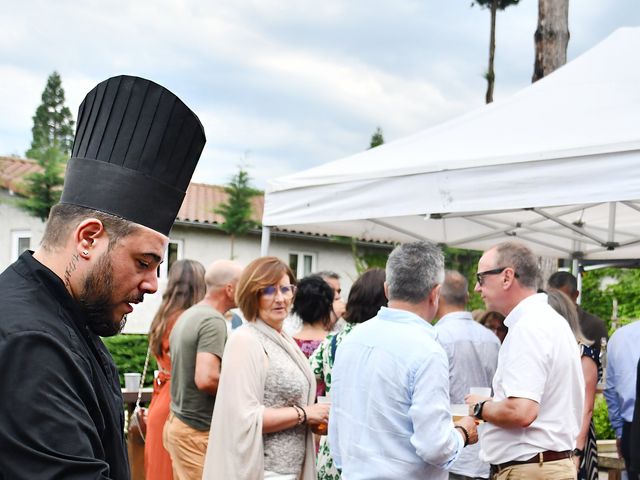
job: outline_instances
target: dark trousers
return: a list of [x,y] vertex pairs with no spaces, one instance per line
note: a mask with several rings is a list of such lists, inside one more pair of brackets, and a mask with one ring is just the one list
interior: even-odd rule
[[[630,480],[640,480],[640,472],[630,469],[632,453],[631,446],[631,422],[624,422],[623,427],[621,439],[621,448],[623,457],[625,461],[626,469],[629,479]],[[638,452],[633,452],[633,455],[638,455]]]

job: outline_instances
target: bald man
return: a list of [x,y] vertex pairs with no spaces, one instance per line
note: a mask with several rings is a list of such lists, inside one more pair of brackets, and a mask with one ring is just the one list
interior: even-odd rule
[[[469,299],[468,281],[460,272],[446,269],[444,281],[441,285],[439,303],[436,316],[439,320],[435,327],[439,342],[447,354],[449,365],[449,395],[452,404],[463,404],[465,395],[469,394],[471,387],[490,387],[497,367],[500,340],[490,330],[476,322],[466,307]],[[489,479],[489,464],[479,459],[480,444],[467,446],[449,469],[449,480]]]
[[212,263],[205,272],[206,294],[202,301],[185,311],[179,318],[170,336],[170,348],[172,368],[170,415],[164,428],[163,443],[170,455],[176,480],[196,478],[201,478],[208,441],[211,421],[219,379],[222,356],[227,337],[227,328],[224,314],[230,309],[235,307],[235,289],[243,268],[237,263],[227,260],[219,260]]

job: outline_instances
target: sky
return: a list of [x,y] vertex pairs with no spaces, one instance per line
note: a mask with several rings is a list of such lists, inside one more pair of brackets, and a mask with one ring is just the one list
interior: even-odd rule
[[[377,127],[382,127],[386,143],[405,137],[484,105],[489,39],[489,11],[471,5],[471,0],[328,0],[312,2],[305,0],[138,0],[134,1],[86,0],[22,0],[0,10],[0,107],[0,155],[22,155],[30,147],[32,120],[48,77],[54,70],[60,72],[69,108],[75,116],[84,96],[99,82],[114,75],[127,74],[148,78],[172,90],[200,117],[208,140],[192,181],[224,185],[241,165],[248,170],[256,187],[266,188],[269,180],[364,151]],[[497,15],[497,29],[495,101],[501,100],[530,85],[534,59],[533,35],[537,25],[537,1],[523,0]],[[568,60],[577,57],[621,26],[640,26],[640,3],[636,0],[574,0],[570,3]]]

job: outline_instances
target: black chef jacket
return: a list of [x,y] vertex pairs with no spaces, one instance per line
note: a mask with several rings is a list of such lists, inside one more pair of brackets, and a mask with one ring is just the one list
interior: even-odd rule
[[32,257],[32,252],[26,252],[0,275],[0,479],[14,480],[27,479],[101,479],[128,480],[130,476],[126,445],[124,439],[124,409],[116,367],[101,339],[89,331],[75,302],[59,277]]

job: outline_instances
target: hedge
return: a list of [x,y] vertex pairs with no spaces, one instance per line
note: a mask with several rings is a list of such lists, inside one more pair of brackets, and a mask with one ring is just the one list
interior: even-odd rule
[[[138,372],[142,374],[148,346],[148,339],[147,335],[137,334],[124,334],[102,339],[113,357],[119,373],[121,387],[124,387],[124,373]],[[148,387],[152,386],[153,376],[154,370],[158,368],[155,359],[151,354],[144,385]]]

